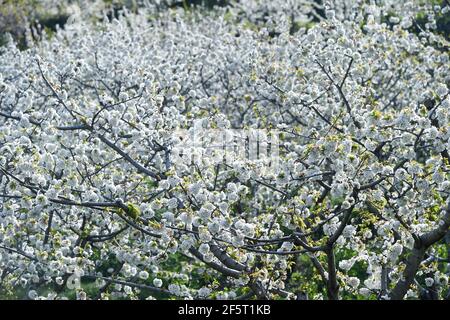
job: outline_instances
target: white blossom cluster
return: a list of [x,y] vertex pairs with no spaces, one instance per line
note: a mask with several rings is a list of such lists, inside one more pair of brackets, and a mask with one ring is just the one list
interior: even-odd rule
[[[426,297],[444,298],[448,293],[450,205],[450,57],[446,38],[433,30],[433,14],[448,13],[449,5],[429,5],[424,1],[276,1],[236,1],[225,7],[201,11],[143,6],[139,13],[124,12],[118,19],[91,21],[75,13],[62,30],[21,52],[12,41],[0,50],[0,289],[11,292],[20,288],[29,299],[127,299],[175,297],[189,299],[297,298],[304,291],[313,299],[367,298],[390,299]],[[193,157],[194,161],[175,161],[173,134],[174,130],[219,129],[276,131],[280,133],[277,171],[255,159],[237,158],[221,164],[206,157]],[[418,33],[410,29],[418,10],[429,13],[429,25]],[[86,283],[95,285],[95,293],[86,290]]]

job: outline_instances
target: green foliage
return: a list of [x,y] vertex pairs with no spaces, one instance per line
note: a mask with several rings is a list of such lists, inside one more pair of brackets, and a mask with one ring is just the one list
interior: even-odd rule
[[136,204],[129,203],[127,206],[128,210],[127,209],[126,214],[130,217],[135,220],[140,216],[141,212],[138,206],[134,205]]

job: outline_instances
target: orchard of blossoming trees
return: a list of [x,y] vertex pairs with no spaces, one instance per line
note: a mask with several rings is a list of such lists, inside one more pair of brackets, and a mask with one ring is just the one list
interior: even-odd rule
[[[222,1],[216,6],[192,6],[187,2],[141,1],[133,11],[126,7],[111,14],[97,6],[90,10],[72,10],[65,25],[29,38],[26,50],[8,35],[0,52],[0,297],[11,299],[439,299],[449,299],[450,251],[450,66],[448,20],[450,9],[449,1],[342,0],[324,1],[303,0],[247,1]],[[224,152],[208,139],[218,132],[225,133],[224,146],[240,147],[245,151],[225,160]],[[248,155],[253,132],[263,132],[256,143],[277,152],[269,158]],[[189,140],[192,133],[204,138],[199,145]]]

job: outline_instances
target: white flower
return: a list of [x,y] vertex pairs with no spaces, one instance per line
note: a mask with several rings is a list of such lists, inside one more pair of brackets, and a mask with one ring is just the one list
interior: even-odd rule
[[361,288],[359,291],[359,293],[365,297],[367,297],[371,294],[371,290],[367,288]]
[[356,232],[356,228],[352,225],[347,225],[344,229],[342,233],[343,237],[348,238],[352,237]]
[[192,195],[197,195],[201,189],[201,184],[199,183],[193,183],[195,184],[191,184],[188,189],[190,193],[194,194]]
[[178,200],[175,198],[171,198],[167,203],[167,207],[170,209],[174,209],[177,208],[178,204]]
[[174,214],[171,212],[167,211],[163,213],[162,217],[169,222],[173,222],[174,220]]
[[291,251],[294,245],[292,242],[283,242],[282,246],[280,247],[279,251]]
[[339,263],[339,268],[345,271],[349,271],[353,266],[354,264],[354,260],[341,260]]
[[45,205],[48,204],[48,200],[46,196],[43,194],[38,194],[36,197],[36,199],[37,203],[41,205]]
[[166,189],[170,188],[170,184],[168,180],[161,180],[159,183],[159,188],[162,189]]
[[198,296],[203,298],[208,297],[211,293],[211,289],[206,287],[203,287],[199,289],[197,293],[198,293]]
[[447,86],[445,84],[441,83],[441,85],[440,83],[436,90],[436,93],[441,97],[447,94],[448,92]]
[[227,191],[231,193],[236,193],[238,189],[237,188],[236,184],[234,183],[228,183],[227,186]]
[[133,290],[132,287],[128,286],[124,286],[124,287],[123,289],[126,294],[129,295],[133,294]]
[[182,222],[186,225],[191,225],[193,221],[193,215],[188,212],[182,212],[179,217]]
[[37,292],[35,290],[31,290],[28,292],[28,296],[31,300],[35,300],[38,296]]
[[395,262],[395,260],[399,257],[403,250],[403,246],[401,244],[397,242],[391,248],[388,254],[388,257],[390,261]]
[[87,295],[86,292],[82,291],[78,291],[76,295],[77,295],[77,299],[80,300],[85,300],[87,299]]
[[428,277],[425,279],[425,283],[427,287],[431,287],[434,283],[435,282],[433,278]]
[[202,243],[199,247],[199,252],[204,255],[210,252],[210,246],[208,244],[204,243]]
[[64,282],[63,278],[61,277],[57,277],[55,280],[55,281],[58,285],[62,285]]
[[198,213],[200,217],[204,220],[208,220],[209,219],[211,215],[211,211],[203,207],[199,210],[199,212]]
[[153,281],[153,285],[158,288],[160,288],[161,287],[163,283],[161,279],[157,278],[156,277]]
[[366,230],[363,235],[364,238],[366,239],[370,239],[372,236],[372,232],[370,230]]
[[181,291],[181,289],[179,285],[175,284],[170,284],[168,287],[169,292],[172,294],[177,296],[180,295]]
[[448,276],[444,274],[436,274],[435,277],[435,281],[438,285],[442,286],[446,286],[448,283]]
[[146,271],[140,271],[139,274],[139,278],[144,280],[148,279],[149,275],[150,274]]
[[239,200],[239,195],[236,193],[229,193],[228,195],[228,199],[232,202],[234,202],[238,200]]
[[360,284],[360,280],[358,278],[354,277],[349,277],[348,280],[348,285],[354,289],[358,288],[359,284]]

